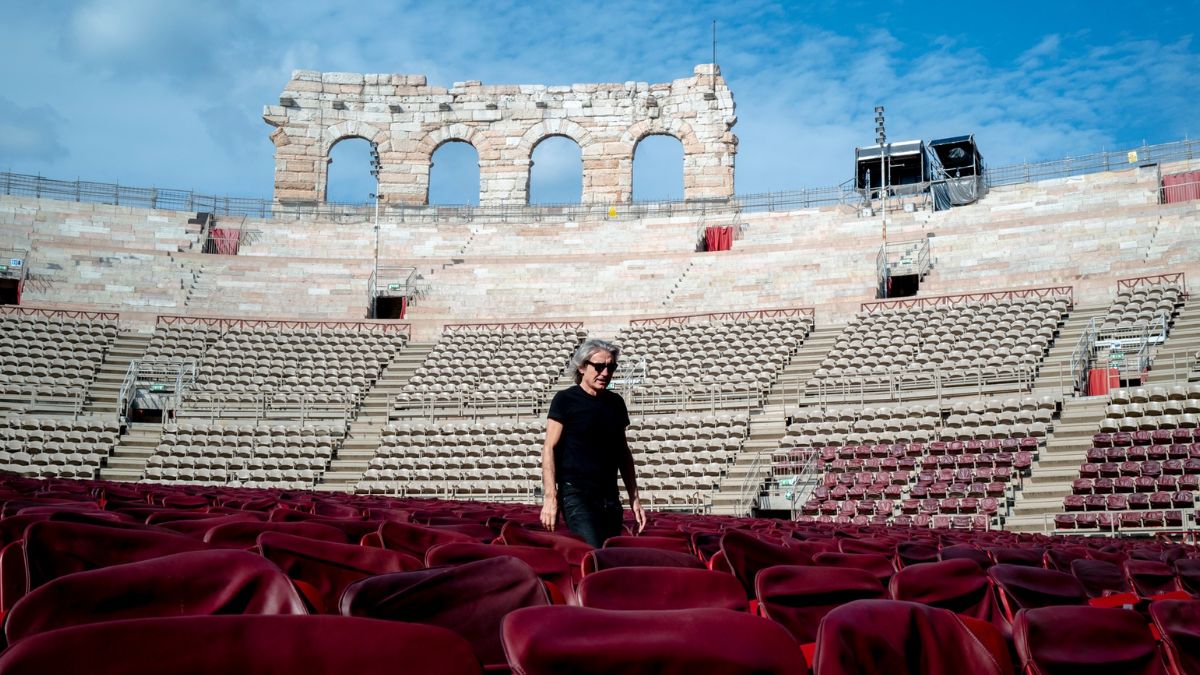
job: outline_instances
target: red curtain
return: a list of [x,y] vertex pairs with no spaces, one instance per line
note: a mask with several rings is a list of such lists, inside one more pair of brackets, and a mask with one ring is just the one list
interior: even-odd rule
[[1200,199],[1200,171],[1163,176],[1164,201],[1168,204]]
[[216,228],[211,228],[211,236],[218,254],[231,255],[236,255],[238,250],[238,245],[240,237],[240,232],[235,230]]
[[718,251],[731,250],[733,241],[733,226],[708,226],[705,231],[706,251]]

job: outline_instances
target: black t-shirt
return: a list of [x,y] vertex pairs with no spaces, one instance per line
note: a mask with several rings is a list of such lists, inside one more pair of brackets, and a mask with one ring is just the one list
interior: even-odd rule
[[563,424],[562,434],[554,449],[555,457],[556,481],[560,486],[565,483],[604,495],[617,493],[616,478],[624,452],[625,430],[630,422],[626,405],[620,395],[604,389],[594,397],[577,385],[556,393],[552,401],[547,417]]

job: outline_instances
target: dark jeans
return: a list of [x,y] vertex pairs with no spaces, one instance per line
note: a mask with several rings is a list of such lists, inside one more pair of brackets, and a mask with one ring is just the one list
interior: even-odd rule
[[569,483],[564,483],[558,490],[559,508],[568,527],[571,531],[583,537],[587,543],[595,548],[600,548],[606,539],[622,534],[623,508],[618,495],[605,495],[582,489]]

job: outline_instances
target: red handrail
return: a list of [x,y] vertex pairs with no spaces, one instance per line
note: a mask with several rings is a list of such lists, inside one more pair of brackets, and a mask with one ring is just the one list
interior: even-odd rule
[[814,308],[808,307],[796,307],[794,308],[778,308],[770,309],[733,311],[643,318],[630,320],[630,326],[651,325],[655,326],[670,325],[681,325],[696,322],[742,321],[763,318],[790,317],[806,317],[810,319],[814,318],[815,312]]
[[411,324],[380,321],[318,321],[296,320],[261,320],[220,317],[172,315],[159,315],[156,320],[156,325],[194,325],[213,326],[224,329],[260,327],[283,329],[330,329],[375,330],[383,332],[398,332],[407,336],[411,336]]
[[866,302],[861,303],[861,310],[871,313],[896,309],[922,309],[930,307],[943,307],[985,301],[1004,301],[1033,298],[1042,299],[1066,296],[1073,306],[1073,286],[1057,286],[1027,289],[1017,289],[915,298],[906,298]]

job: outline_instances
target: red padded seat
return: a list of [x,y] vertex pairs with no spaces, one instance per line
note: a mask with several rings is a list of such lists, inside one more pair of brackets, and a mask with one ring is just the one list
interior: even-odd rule
[[723,572],[677,567],[617,567],[591,573],[584,577],[577,591],[580,606],[616,610],[660,610],[701,608],[705,607],[746,611],[748,606],[744,591],[737,579]]
[[1167,675],[1168,671],[1160,656],[1156,641],[1143,617],[1132,610],[1110,608],[1058,606],[1024,610],[1017,613],[1013,626],[1013,637],[1021,666],[1028,675],[1062,675],[1084,673],[1091,675]]
[[227,614],[306,614],[305,606],[286,575],[270,562],[253,553],[237,550],[202,550],[171,555],[71,574],[52,580],[34,590],[16,604],[6,618],[5,629],[9,644],[34,634],[80,624],[139,618]]
[[429,624],[452,630],[467,640],[482,663],[489,666],[505,664],[505,659],[500,638],[501,621],[506,615],[519,608],[547,606],[549,599],[542,582],[532,568],[517,558],[502,556],[442,567],[368,577],[349,585],[340,600],[340,610],[343,615]]
[[793,639],[777,623],[746,613],[715,609],[621,611],[562,606],[520,609],[511,613],[503,621],[502,638],[510,667],[522,675],[601,674],[651,675],[694,673],[721,673],[731,675],[771,674],[788,675],[809,672]]
[[0,671],[12,675],[44,675],[48,673],[88,673],[94,675],[198,675],[212,673],[304,673],[308,675],[392,675],[402,663],[404,672],[474,675],[481,673],[480,665],[466,640],[445,628],[410,623],[335,616],[230,615],[137,619],[81,625],[34,635],[15,644],[0,656]]

